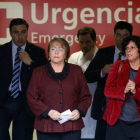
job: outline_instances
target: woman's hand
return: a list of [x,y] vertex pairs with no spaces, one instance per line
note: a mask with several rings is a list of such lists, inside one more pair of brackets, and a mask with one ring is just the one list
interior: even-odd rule
[[54,110],[50,110],[48,114],[49,117],[54,120],[58,120],[56,121],[63,119],[59,116],[61,115],[58,111]]
[[68,119],[74,121],[79,119],[80,118],[80,114],[78,110],[76,109],[72,111],[71,115],[72,116]]
[[134,94],[135,94],[136,90],[136,87],[135,82],[134,82],[130,80],[129,79],[130,89],[131,93]]
[[134,82],[130,80],[129,80],[127,84],[124,92],[125,94],[129,92],[129,91],[133,94],[135,94],[136,90],[135,82]]
[[127,82],[124,92],[125,94],[129,92],[130,90],[130,85],[128,80],[128,84]]

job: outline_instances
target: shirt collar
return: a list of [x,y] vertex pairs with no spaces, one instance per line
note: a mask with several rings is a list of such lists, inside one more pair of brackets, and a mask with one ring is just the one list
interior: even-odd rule
[[[18,47],[12,40],[12,51],[15,52],[16,52]],[[21,45],[22,50],[25,50],[26,44],[26,42],[22,47]]]
[[[98,50],[97,46],[95,46],[94,54],[92,60],[94,58]],[[81,51],[83,58],[85,57],[82,51]]]
[[119,56],[117,55],[121,52],[120,51],[117,47],[117,45],[115,45],[115,51],[114,55],[117,56]]

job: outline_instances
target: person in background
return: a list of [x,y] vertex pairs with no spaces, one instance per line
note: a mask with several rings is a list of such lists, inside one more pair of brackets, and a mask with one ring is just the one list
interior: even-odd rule
[[107,121],[107,125],[106,140],[140,140],[140,37],[136,36],[131,36],[126,38],[125,38],[122,43],[122,54],[126,56],[127,59],[123,62],[120,60],[116,61],[116,62],[112,67],[109,73],[106,84],[105,89],[105,95],[108,99],[108,101],[104,114],[103,118]]
[[11,121],[13,121],[12,132],[12,140],[32,140],[33,134],[34,115],[31,111],[27,103],[26,93],[32,72],[35,67],[43,65],[47,63],[47,61],[44,49],[37,46],[27,41],[29,24],[28,26],[28,24],[25,20],[20,18],[16,18],[16,19],[11,20],[9,27],[10,29],[10,33],[12,40],[4,45],[0,46],[0,66],[1,64],[0,73],[0,139],[3,140],[10,140],[9,132],[9,128]]
[[[71,55],[68,61],[70,63],[78,65],[82,68],[83,72],[85,72],[85,71],[89,65],[92,59],[94,59],[95,56],[98,50],[98,48],[96,46],[96,33],[94,29],[90,27],[86,26],[83,26],[85,27],[79,29],[77,33],[77,37],[79,42],[79,44],[81,51],[76,52]],[[81,131],[81,139],[88,139],[93,140],[95,136],[96,120],[92,119],[90,114],[91,110],[91,106],[90,106],[86,115],[83,119],[85,126]],[[97,84],[97,82],[93,82],[95,83],[88,83],[88,86],[93,100],[95,91]]]
[[114,39],[116,44],[107,48],[99,49],[95,57],[91,62],[85,73],[84,72],[87,82],[89,83],[97,81],[97,86],[92,104],[91,114],[92,118],[96,119],[97,121],[97,123],[95,135],[95,140],[105,140],[106,130],[107,123],[102,119],[107,100],[105,97],[104,92],[104,90],[106,82],[107,77],[110,70],[110,69],[115,61],[119,58],[124,60],[125,58],[125,57],[120,55],[121,49],[121,44],[123,39],[131,35],[132,35],[132,31],[133,29],[132,25],[127,22],[123,21],[119,21],[115,24],[114,31]]
[[[70,52],[69,44],[65,39],[61,38],[55,38],[50,41],[48,48],[48,52],[50,61],[44,66],[35,69],[32,76],[27,93],[28,101],[29,106],[36,116],[35,121],[34,127],[37,131],[38,140],[80,140],[81,134],[81,129],[85,126],[82,119],[86,114],[87,110],[91,103],[91,95],[88,88],[84,75],[80,67],[66,62],[69,56]],[[66,122],[60,124],[60,121],[64,120],[61,115],[61,113],[69,109],[71,110],[71,115]]]

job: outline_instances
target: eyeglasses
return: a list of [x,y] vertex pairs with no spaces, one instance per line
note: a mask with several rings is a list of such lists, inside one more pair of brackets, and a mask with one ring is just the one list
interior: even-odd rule
[[66,51],[62,48],[57,48],[53,47],[52,46],[51,51],[52,51],[56,52],[54,51],[63,52]]
[[129,51],[134,51],[137,47],[132,46],[130,47],[125,47],[125,51],[131,50]]

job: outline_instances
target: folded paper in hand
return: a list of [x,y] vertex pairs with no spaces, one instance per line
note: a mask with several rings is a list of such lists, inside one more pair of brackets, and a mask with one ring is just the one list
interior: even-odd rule
[[61,116],[62,120],[59,120],[60,125],[61,124],[67,121],[69,121],[67,120],[71,117],[71,113],[70,109],[67,110],[61,113]]

